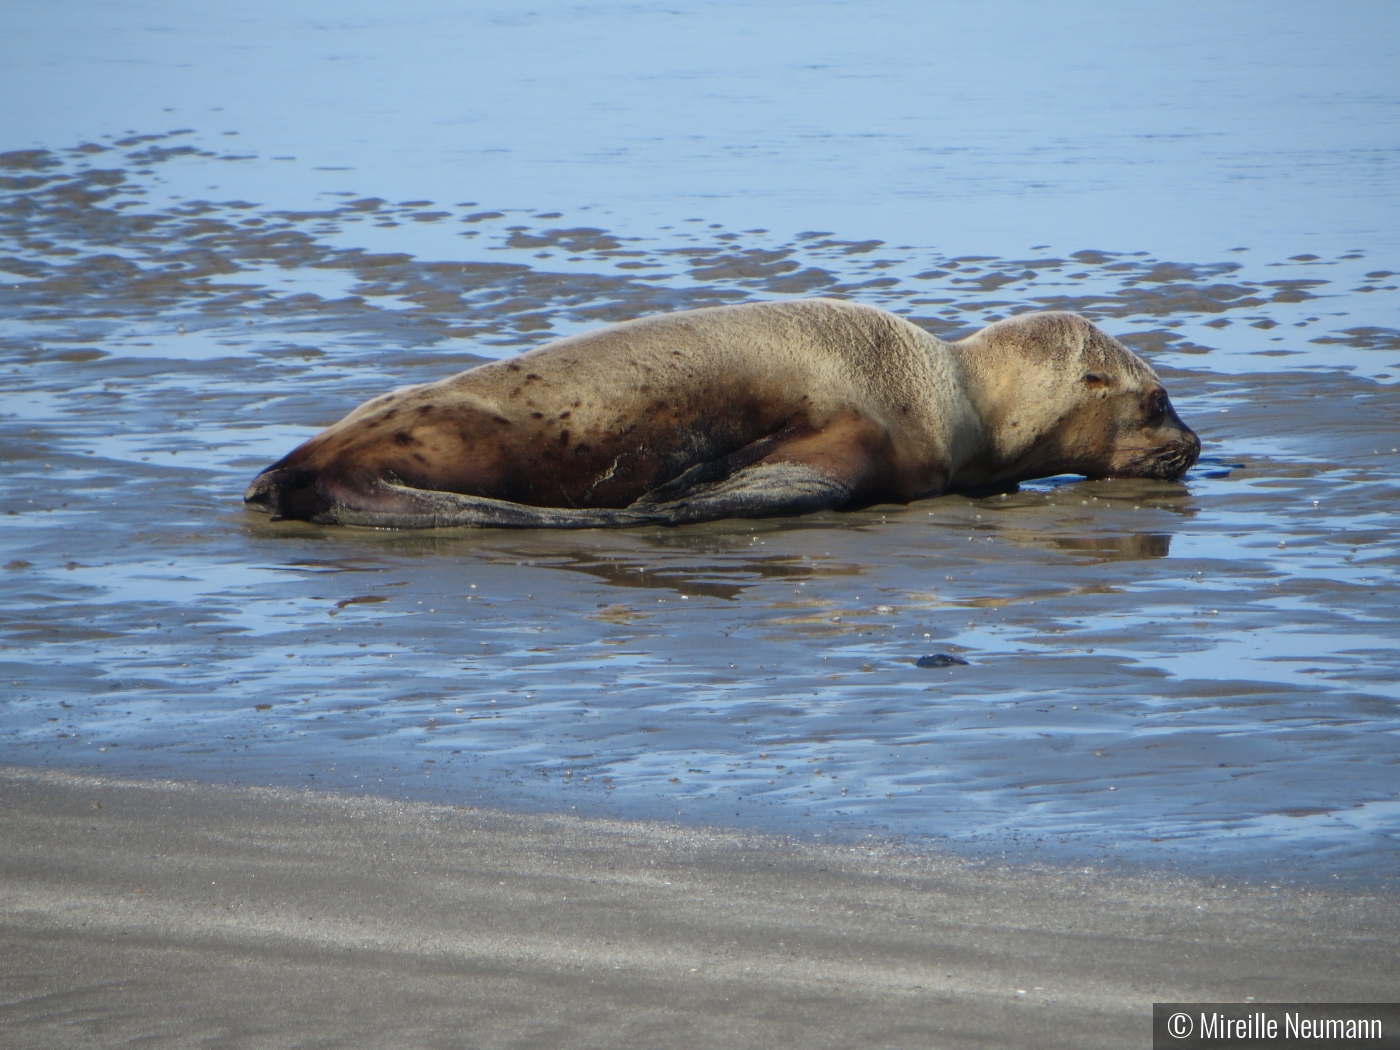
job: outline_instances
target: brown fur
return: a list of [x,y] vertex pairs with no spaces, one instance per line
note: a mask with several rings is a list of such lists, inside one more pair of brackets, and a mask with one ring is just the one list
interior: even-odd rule
[[572,527],[792,513],[882,500],[909,501],[952,489],[973,490],[1053,474],[1178,477],[1194,462],[1200,443],[1174,414],[1151,367],[1083,319],[1069,314],[1033,314],[1002,321],[959,343],[944,343],[891,313],[842,301],[820,299],[714,308],[645,318],[554,342],[512,360],[487,364],[438,382],[402,389],[369,401],[259,475],[244,497],[251,506],[288,518],[387,526],[486,524]]

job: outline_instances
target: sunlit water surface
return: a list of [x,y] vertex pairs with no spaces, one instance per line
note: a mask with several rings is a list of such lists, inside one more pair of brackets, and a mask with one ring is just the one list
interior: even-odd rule
[[[958,179],[919,168],[913,140],[952,149],[968,125],[906,129],[863,152],[775,125],[783,150],[745,152],[740,169],[715,137],[678,151],[626,133],[634,187],[606,188],[606,165],[584,155],[581,182],[541,179],[540,156],[514,163],[434,149],[427,124],[409,122],[395,154],[353,140],[352,119],[321,116],[306,132],[309,152],[350,152],[361,172],[259,150],[292,118],[233,76],[245,123],[180,113],[190,129],[35,138],[32,128],[0,158],[0,761],[242,783],[298,784],[477,804],[726,824],[825,838],[891,837],[912,849],[953,847],[981,857],[1178,867],[1281,878],[1391,877],[1400,836],[1400,627],[1395,613],[1400,492],[1395,194],[1362,163],[1313,174],[1333,189],[1312,230],[1268,227],[1215,203],[1237,251],[1158,216],[1109,168],[1142,164],[1160,189],[1215,146],[1176,155],[1179,168],[1159,172],[1160,143],[1119,137],[1094,174],[1064,175],[1067,146],[1037,168],[1000,145],[966,157]],[[1000,497],[682,528],[573,533],[445,530],[413,534],[272,523],[240,506],[250,476],[362,400],[554,337],[666,309],[817,294],[844,296],[895,310],[943,337],[1028,309],[1072,309],[1150,358],[1200,435],[1203,458],[1181,484],[1051,479]],[[1318,85],[1346,82],[1345,55],[1320,48],[1297,93],[1258,115],[1265,125],[1285,106],[1305,125],[1340,113],[1394,127],[1395,96],[1330,94]],[[873,56],[841,58],[840,22],[746,78],[771,111],[807,113],[784,73],[802,53],[836,62],[822,85],[859,75]],[[1293,161],[1262,133],[1232,141],[1268,176],[1249,191],[1252,207],[1295,214],[1308,195]],[[833,206],[839,188],[924,178],[930,200],[911,235],[889,235],[895,204]],[[103,124],[177,83],[152,43],[121,44],[151,68],[96,103]],[[701,87],[670,85],[698,128],[729,112],[727,64],[688,52]],[[1011,251],[1008,231],[988,218],[987,248],[967,250],[976,221],[1012,200],[1017,216],[1046,214],[1044,238]],[[376,22],[339,24],[362,55],[407,63],[405,43],[376,36]],[[895,174],[811,180],[809,168],[879,152]],[[550,91],[500,104],[568,125],[571,103]],[[1060,202],[1087,215],[1083,194],[1100,195],[1095,236],[1067,242]],[[1109,125],[1172,127],[1146,94],[1130,98]],[[626,36],[658,31],[633,11],[573,8]],[[1217,43],[1177,47],[1178,76],[1208,78]],[[882,71],[883,92],[927,92],[927,64]],[[411,111],[409,87],[389,84],[371,126]],[[463,28],[509,35],[521,26],[490,12],[461,16]],[[1220,118],[1202,102],[1175,117],[1179,131]],[[712,166],[709,213],[691,177],[697,157]],[[1335,118],[1330,157],[1363,145]],[[919,657],[961,655],[967,665],[920,668]],[[298,22],[287,31],[310,49],[321,30]],[[177,25],[195,55],[211,30]],[[955,186],[974,188],[959,226]],[[718,4],[697,25],[718,34]]]

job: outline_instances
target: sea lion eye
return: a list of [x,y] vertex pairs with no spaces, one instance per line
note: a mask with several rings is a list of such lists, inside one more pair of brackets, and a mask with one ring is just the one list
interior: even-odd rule
[[1160,417],[1166,414],[1169,406],[1169,400],[1167,394],[1163,391],[1159,390],[1149,397],[1147,408],[1149,415],[1153,417]]
[[1092,388],[1102,387],[1108,385],[1109,380],[1107,375],[1103,373],[1090,371],[1083,376],[1084,383]]

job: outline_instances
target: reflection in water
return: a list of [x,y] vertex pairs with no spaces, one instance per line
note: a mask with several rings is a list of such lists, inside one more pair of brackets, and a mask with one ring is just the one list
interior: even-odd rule
[[1100,537],[1054,537],[1053,542],[1059,549],[1079,553],[1086,553],[1105,560],[1140,560],[1154,558],[1164,558],[1169,555],[1171,538],[1169,534],[1132,534],[1120,536]]
[[763,581],[802,582],[836,576],[856,576],[862,571],[857,565],[829,564],[820,559],[789,556],[727,558],[710,565],[680,565],[666,561],[661,569],[638,562],[603,561],[590,554],[579,553],[572,562],[555,562],[559,566],[582,572],[616,586],[632,588],[659,588],[689,595],[703,595],[729,600],[739,597],[747,587]]

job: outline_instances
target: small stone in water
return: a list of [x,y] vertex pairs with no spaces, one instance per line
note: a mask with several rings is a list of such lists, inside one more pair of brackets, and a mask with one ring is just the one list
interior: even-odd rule
[[916,662],[916,666],[922,668],[941,668],[956,665],[968,665],[968,661],[955,655],[941,653],[922,656]]

